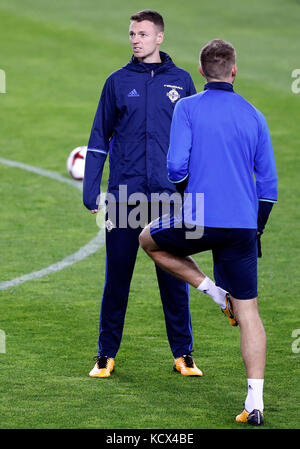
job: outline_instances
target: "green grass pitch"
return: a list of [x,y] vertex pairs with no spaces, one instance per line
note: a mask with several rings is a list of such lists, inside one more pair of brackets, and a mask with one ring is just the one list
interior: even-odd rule
[[[214,1],[192,0],[188,2],[151,0],[147,2],[56,0],[0,0],[0,68],[6,73],[6,94],[0,93],[0,157],[10,159],[57,172],[66,177],[66,158],[72,149],[87,142],[102,85],[109,74],[126,63],[131,54],[127,38],[129,18],[132,13],[143,8],[157,9],[163,14],[166,24],[166,38],[161,50],[167,51],[177,64],[190,71],[199,92],[205,83],[196,70],[200,48],[209,40],[218,37],[231,41],[237,49],[239,70],[234,89],[258,107],[266,116],[272,136],[279,177],[279,203],[275,206],[263,238],[263,257],[259,262],[259,303],[268,338],[268,354],[265,381],[265,429],[299,428],[299,346],[291,334],[300,327],[299,302],[299,250],[300,94],[291,93],[292,71],[300,67],[300,4],[295,0]],[[116,359],[116,372],[107,380],[89,379],[88,374],[97,350],[98,322],[105,267],[105,247],[94,255],[57,273],[0,291],[0,327],[6,334],[6,353],[0,353],[0,428],[93,428],[240,429],[246,426],[235,423],[234,416],[242,410],[246,392],[246,380],[239,348],[239,329],[231,328],[212,301],[190,288],[190,299],[194,336],[194,358],[205,374],[203,378],[191,379],[173,373],[171,353],[167,341],[161,305],[152,262],[140,250],[132,283],[122,345]],[[82,205],[80,192],[70,186],[25,171],[0,164],[0,255],[0,283],[45,267],[73,253],[92,239],[99,231],[94,218]],[[208,253],[195,258],[206,273],[212,277],[211,257]],[[108,171],[107,166],[101,189],[106,187]]]

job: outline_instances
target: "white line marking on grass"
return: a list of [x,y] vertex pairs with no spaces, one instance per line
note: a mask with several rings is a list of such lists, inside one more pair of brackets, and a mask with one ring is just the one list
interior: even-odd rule
[[[88,243],[73,254],[68,256],[62,260],[43,269],[29,273],[11,280],[0,283],[0,290],[2,290],[19,285],[27,281],[43,277],[61,270],[78,262],[88,257],[93,254],[105,244],[105,224],[103,226],[96,236]],[[18,168],[61,182],[68,184],[82,191],[82,183],[64,177],[57,173],[40,168],[32,166],[19,162],[0,158],[0,163],[9,166]]]
[[75,180],[66,178],[59,174],[55,172],[32,166],[19,162],[6,159],[0,158],[0,163],[9,166],[22,169],[27,171],[32,172],[41,176],[47,177],[70,185],[79,189],[80,190],[82,190],[82,182],[76,181]]

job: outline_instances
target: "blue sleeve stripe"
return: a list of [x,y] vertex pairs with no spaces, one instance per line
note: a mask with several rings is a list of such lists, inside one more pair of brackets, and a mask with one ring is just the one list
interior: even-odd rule
[[87,151],[89,151],[101,153],[107,155],[108,153],[107,151],[103,150],[96,149],[92,148],[88,148]]
[[273,203],[277,203],[277,200],[266,199],[264,198],[260,198],[257,200],[261,201]]
[[183,181],[188,178],[189,172],[185,177],[181,179],[176,181],[172,180],[169,178],[168,178],[170,182],[175,183],[173,184],[179,183]]

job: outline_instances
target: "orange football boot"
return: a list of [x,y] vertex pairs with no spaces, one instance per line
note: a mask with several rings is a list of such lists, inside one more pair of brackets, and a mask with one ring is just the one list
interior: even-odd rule
[[175,359],[173,367],[174,371],[178,372],[185,376],[203,376],[203,375],[202,371],[198,368],[197,367],[191,355],[182,355],[184,356]]
[[90,377],[99,378],[105,378],[109,377],[114,370],[114,359],[106,356],[100,355],[102,356],[97,356],[95,357],[96,363],[94,367],[90,372],[89,375]]
[[227,293],[226,292],[225,300],[226,304],[226,308],[225,309],[221,309],[224,314],[228,317],[230,325],[233,326],[238,326],[238,323],[234,316],[233,311],[233,310],[229,294]]

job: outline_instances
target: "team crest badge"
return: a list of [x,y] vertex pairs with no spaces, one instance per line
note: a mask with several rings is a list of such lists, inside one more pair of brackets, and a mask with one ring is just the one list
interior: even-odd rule
[[109,219],[108,219],[105,224],[106,226],[107,231],[109,232],[114,228],[116,227],[113,222]]
[[166,93],[168,94],[166,94],[172,103],[176,102],[180,97],[180,95],[176,89],[172,88],[169,92]]

